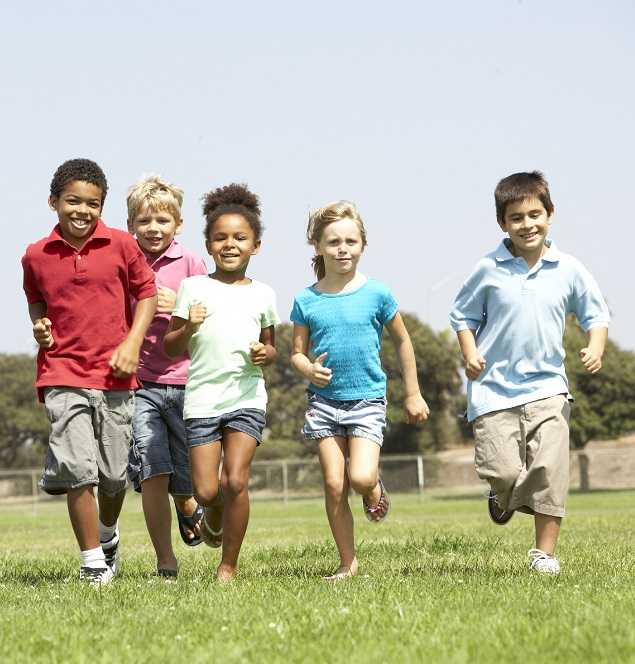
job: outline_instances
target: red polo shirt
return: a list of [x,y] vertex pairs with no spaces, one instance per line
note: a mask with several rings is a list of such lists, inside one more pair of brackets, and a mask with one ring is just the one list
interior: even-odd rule
[[24,288],[29,304],[44,302],[46,306],[46,317],[51,320],[54,345],[48,350],[40,348],[37,360],[37,388],[41,401],[44,386],[59,386],[91,388],[105,390],[124,390],[137,388],[139,384],[135,375],[123,379],[115,377],[108,363],[115,349],[127,336],[133,319],[130,301],[148,298],[156,294],[155,278],[134,238],[129,233],[109,228],[99,219],[95,230],[80,250],[64,241],[58,224],[49,236],[29,246],[22,260],[24,275]]

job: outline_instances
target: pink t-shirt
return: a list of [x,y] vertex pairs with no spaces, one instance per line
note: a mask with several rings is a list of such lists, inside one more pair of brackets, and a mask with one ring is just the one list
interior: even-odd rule
[[[171,315],[167,313],[156,313],[148,329],[141,349],[138,375],[141,380],[164,384],[181,385],[186,384],[189,359],[186,355],[176,358],[171,358],[163,351],[163,338],[167,330]],[[155,274],[156,286],[168,288],[177,293],[182,280],[191,276],[208,274],[207,268],[202,258],[181,245],[175,240],[159,257],[144,252],[148,264]]]

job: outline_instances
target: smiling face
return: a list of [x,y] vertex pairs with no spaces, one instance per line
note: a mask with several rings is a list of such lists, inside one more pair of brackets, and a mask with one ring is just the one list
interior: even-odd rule
[[364,247],[359,225],[352,219],[346,218],[331,223],[326,226],[319,241],[315,245],[316,254],[323,257],[326,274],[345,275],[355,272]]
[[545,250],[545,242],[551,222],[552,217],[547,211],[541,201],[536,198],[529,198],[520,201],[508,204],[505,210],[504,218],[499,224],[504,232],[508,233],[516,255],[530,260],[539,258]]
[[218,272],[239,277],[244,276],[250,258],[258,252],[260,247],[260,240],[257,240],[253,229],[246,219],[240,214],[224,214],[215,220],[209,231],[206,247],[209,254],[213,259]]
[[141,208],[133,220],[128,222],[128,229],[130,233],[136,236],[140,248],[147,253],[156,254],[161,254],[169,247],[173,240],[175,235],[181,232],[182,222],[181,218],[177,219],[166,209],[156,211],[146,203]]
[[73,180],[66,184],[58,197],[49,197],[49,206],[57,213],[62,235],[65,240],[74,247],[79,248],[83,245],[93,232],[101,213],[103,191],[96,185],[85,181]]

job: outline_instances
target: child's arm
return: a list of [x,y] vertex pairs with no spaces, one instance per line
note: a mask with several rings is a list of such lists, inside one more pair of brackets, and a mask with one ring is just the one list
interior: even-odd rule
[[157,295],[139,300],[136,306],[134,318],[130,331],[124,340],[115,350],[109,362],[115,376],[119,378],[125,378],[137,371],[140,350],[147,330],[154,316],[157,303]]
[[277,353],[275,346],[275,327],[272,325],[261,330],[259,341],[250,343],[250,354],[252,363],[257,366],[265,366],[272,363],[276,359]]
[[393,318],[385,324],[395,345],[399,361],[406,394],[404,401],[404,406],[407,422],[411,424],[421,423],[428,419],[429,413],[429,408],[422,396],[419,387],[417,376],[416,361],[413,346],[401,316],[398,311]]
[[486,366],[486,361],[478,351],[473,329],[464,329],[457,332],[458,341],[463,358],[467,377],[471,380],[476,379]]
[[312,362],[308,357],[309,337],[309,327],[294,323],[291,363],[295,370],[310,381],[314,385],[320,388],[326,387],[330,383],[332,376],[332,370],[322,365],[327,356],[327,353],[323,353]]
[[41,348],[46,349],[51,348],[55,342],[51,332],[52,322],[45,315],[47,307],[45,302],[37,302],[28,304],[29,313],[32,323],[32,327],[33,335],[36,341]]
[[586,370],[592,374],[598,373],[602,366],[602,358],[608,336],[608,328],[600,326],[591,328],[588,332],[588,337],[587,346],[579,351],[580,358]]
[[189,319],[185,319],[174,315],[171,317],[167,332],[164,337],[163,346],[166,353],[169,357],[175,357],[180,356],[186,353],[190,339],[205,319],[207,315],[206,307],[200,303],[194,303],[189,308]]

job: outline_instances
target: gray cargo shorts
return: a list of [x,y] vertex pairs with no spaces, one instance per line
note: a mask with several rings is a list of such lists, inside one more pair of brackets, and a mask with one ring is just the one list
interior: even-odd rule
[[51,427],[48,450],[40,486],[46,493],[59,494],[88,485],[97,485],[103,495],[114,496],[126,488],[126,471],[132,435],[131,424],[134,407],[134,392],[127,390],[106,390],[66,387],[49,387],[44,390],[45,408]]

